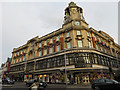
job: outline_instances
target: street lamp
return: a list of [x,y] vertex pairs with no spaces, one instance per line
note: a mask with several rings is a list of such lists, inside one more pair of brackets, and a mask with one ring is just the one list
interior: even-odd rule
[[[67,73],[66,68],[67,70],[66,65],[66,54],[64,55],[65,61],[65,82],[67,86]],[[64,53],[66,50],[65,48],[65,50]]]

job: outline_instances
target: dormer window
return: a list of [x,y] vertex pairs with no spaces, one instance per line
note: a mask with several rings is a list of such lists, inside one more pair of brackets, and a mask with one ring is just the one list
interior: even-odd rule
[[59,36],[57,36],[57,41],[59,41]]
[[77,35],[81,35],[81,31],[77,31]]
[[67,36],[68,37],[70,37],[70,33],[68,31]]

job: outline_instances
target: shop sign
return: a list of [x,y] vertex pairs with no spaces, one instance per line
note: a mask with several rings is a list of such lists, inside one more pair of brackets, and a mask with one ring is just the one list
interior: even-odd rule
[[75,63],[75,68],[81,68],[86,67],[86,64],[84,63],[77,63],[76,65]]

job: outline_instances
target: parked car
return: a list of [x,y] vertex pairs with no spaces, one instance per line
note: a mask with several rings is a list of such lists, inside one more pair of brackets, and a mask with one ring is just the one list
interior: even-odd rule
[[32,80],[29,80],[25,82],[27,84],[25,85],[29,87],[30,86],[35,82],[37,81],[34,79],[30,79]]
[[45,82],[40,81],[39,83],[39,87],[43,86],[44,87],[48,86],[47,85],[47,83]]
[[15,81],[14,80],[10,80],[10,78],[6,77],[7,78],[2,78],[2,84],[14,84]]
[[118,90],[119,89],[120,90],[120,83],[115,80],[107,79],[100,79],[93,81],[91,87],[93,88],[91,89],[97,90],[101,90],[110,89],[114,90],[112,89]]

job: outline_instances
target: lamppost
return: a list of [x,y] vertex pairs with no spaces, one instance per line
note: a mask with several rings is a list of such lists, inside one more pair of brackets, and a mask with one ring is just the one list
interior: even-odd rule
[[[67,73],[66,68],[67,70],[66,65],[66,54],[64,55],[65,61],[65,82],[67,86]],[[66,50],[65,48],[65,50],[64,53]]]

